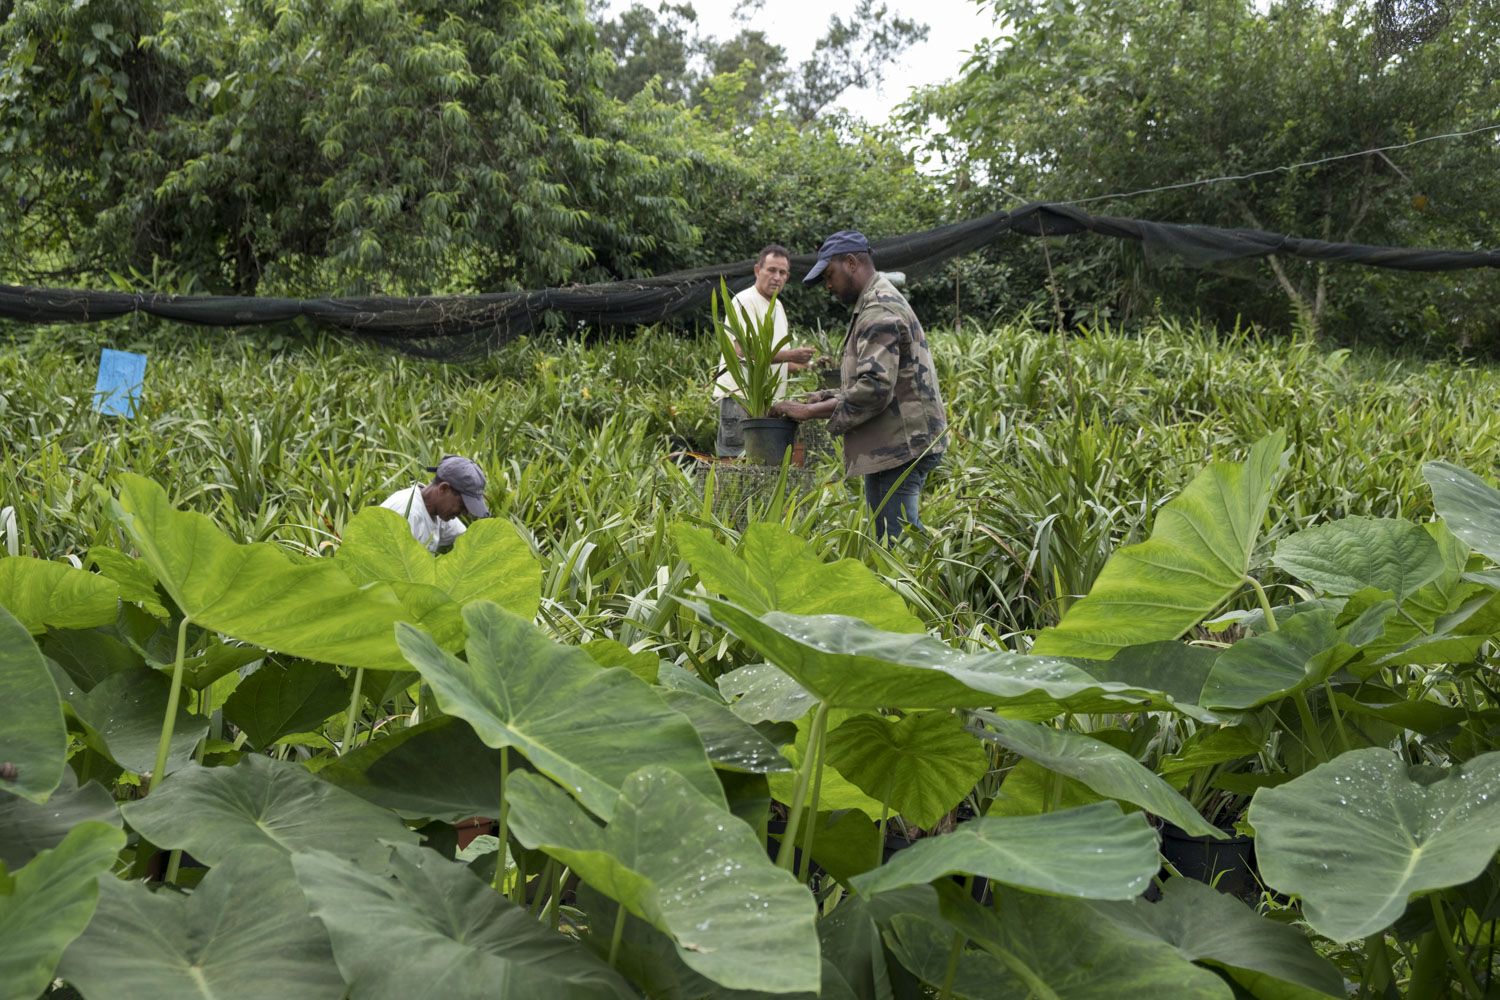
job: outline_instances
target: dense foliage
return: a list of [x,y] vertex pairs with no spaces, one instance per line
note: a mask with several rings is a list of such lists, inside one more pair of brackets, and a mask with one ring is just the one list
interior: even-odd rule
[[[1359,156],[1345,154],[1494,125],[1500,101],[1500,10],[1489,0],[1433,4],[1219,0],[1185,6],[1173,0],[1138,0],[1115,4],[998,1],[995,37],[981,44],[960,78],[912,103],[908,117],[919,127],[936,115],[945,129],[929,143],[958,200],[975,210],[1033,200],[1074,200],[1145,191],[1086,203],[1088,211],[1183,223],[1256,228],[1330,241],[1469,249],[1491,246],[1499,203],[1490,180],[1500,163],[1494,131]],[[1495,283],[1491,274],[1416,275],[1271,258],[1248,265],[1149,258],[1137,247],[1098,240],[1078,240],[1051,250],[1065,309],[1128,318],[1160,308],[1232,324],[1238,318],[1280,328],[1298,324],[1380,344],[1423,339],[1495,348]],[[1016,246],[1034,262],[1026,288],[1050,309],[1037,246]],[[1390,19],[1426,12],[1425,31],[1399,33]],[[1201,186],[1188,181],[1259,173],[1246,179]],[[1279,168],[1326,158],[1328,162],[1292,170]]]
[[[87,329],[12,341],[0,362],[0,412],[18,447],[6,450],[0,601],[0,915],[8,996],[37,996],[58,976],[84,995],[355,996],[540,996],[1096,997],[1100,989],[1197,997],[1483,996],[1490,986],[1499,779],[1489,676],[1499,620],[1500,492],[1460,466],[1494,466],[1493,372],[1397,363],[1162,326],[1132,339],[1102,328],[1070,341],[1019,324],[963,339],[933,332],[945,384],[975,389],[954,400],[955,445],[923,511],[934,535],[881,549],[854,494],[835,482],[804,497],[766,497],[762,521],[722,522],[667,453],[677,437],[709,439],[705,373],[715,345],[657,336],[589,347],[525,344],[463,372],[316,341],[279,348],[148,337],[153,389],[134,421],[88,417],[79,361],[96,348]],[[377,501],[446,450],[474,453],[489,471],[495,511],[434,560]],[[1229,895],[1180,877],[1151,885],[1172,841],[1224,835],[1254,835],[1258,868]]]

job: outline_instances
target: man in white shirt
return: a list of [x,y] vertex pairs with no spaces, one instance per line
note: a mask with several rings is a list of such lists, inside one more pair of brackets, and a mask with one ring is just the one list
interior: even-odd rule
[[476,464],[468,458],[450,455],[444,457],[437,467],[428,467],[428,471],[435,473],[433,481],[425,486],[417,484],[392,494],[380,506],[392,510],[406,518],[415,539],[434,554],[442,547],[450,546],[467,528],[458,518],[464,513],[477,518],[490,517],[490,511],[484,499],[485,476]]
[[[755,283],[734,296],[732,308],[742,308],[752,322],[758,324],[772,306],[771,299],[783,288],[790,276],[789,251],[783,246],[771,243],[759,252],[754,269]],[[741,422],[749,416],[743,407],[731,394],[738,390],[722,356],[714,393],[720,413],[716,450],[719,456],[733,457],[743,454]],[[781,350],[775,355],[780,387],[777,398],[786,398],[789,373],[803,368],[815,355],[812,347],[794,347]],[[778,342],[787,337],[788,325],[781,301],[774,303],[775,336]]]

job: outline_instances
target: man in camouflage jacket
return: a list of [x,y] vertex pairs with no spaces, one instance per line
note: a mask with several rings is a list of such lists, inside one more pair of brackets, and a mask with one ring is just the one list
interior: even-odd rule
[[819,249],[818,260],[802,281],[808,285],[825,280],[831,295],[854,309],[843,347],[840,388],[811,394],[801,402],[782,401],[771,412],[795,420],[828,419],[830,433],[843,435],[846,474],[863,476],[866,499],[875,514],[878,534],[884,539],[900,533],[903,523],[922,531],[918,510],[920,492],[929,472],[939,464],[947,439],[947,419],[925,335],[909,304],[890,281],[876,271],[868,240],[859,232],[843,231],[831,235]]

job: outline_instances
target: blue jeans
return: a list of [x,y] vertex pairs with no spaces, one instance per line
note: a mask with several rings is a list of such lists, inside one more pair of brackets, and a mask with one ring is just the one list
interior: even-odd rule
[[907,524],[918,533],[925,533],[918,511],[920,494],[929,473],[941,463],[942,453],[929,453],[914,461],[886,470],[864,476],[865,497],[876,518],[877,537],[883,540],[896,538]]

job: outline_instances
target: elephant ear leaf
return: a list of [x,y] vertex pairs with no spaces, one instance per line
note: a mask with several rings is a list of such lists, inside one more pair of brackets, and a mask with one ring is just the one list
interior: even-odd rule
[[1159,512],[1148,540],[1121,548],[1111,556],[1087,595],[1071,606],[1057,625],[1040,633],[1031,651],[1036,654],[1106,659],[1124,647],[1179,638],[1243,586],[1272,493],[1285,468],[1285,436],[1280,431],[1257,441],[1244,463],[1216,462],[1201,472]]
[[108,577],[72,567],[66,564],[24,556],[11,556],[0,560],[0,607],[9,611],[31,634],[39,635],[50,629],[83,629],[112,623],[116,619],[121,588]]
[[12,792],[35,802],[44,802],[61,781],[66,764],[67,734],[61,699],[39,647],[19,621],[0,607],[0,791]]
[[745,530],[738,552],[716,541],[710,531],[684,524],[674,525],[673,535],[680,549],[705,586],[758,616],[773,610],[798,615],[846,614],[857,618],[884,631],[921,634],[925,628],[907,607],[903,599],[860,562],[850,558],[825,563],[811,544],[778,524],[754,523]]
[[1278,891],[1302,897],[1304,919],[1318,932],[1340,943],[1380,932],[1400,917],[1412,896],[1474,880],[1488,866],[1500,845],[1500,752],[1486,753],[1448,771],[1410,766],[1386,749],[1370,748],[1348,752],[1279,787],[1258,790],[1247,815],[1256,832],[1256,857],[1265,881]]

